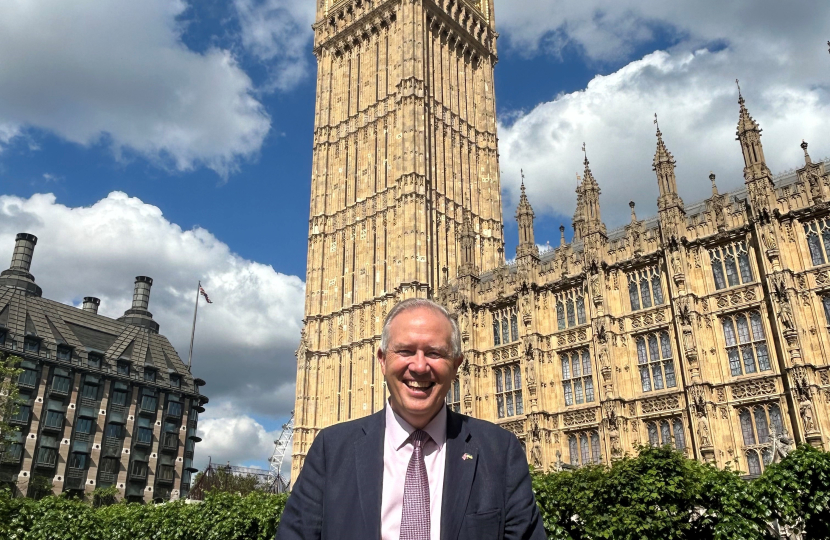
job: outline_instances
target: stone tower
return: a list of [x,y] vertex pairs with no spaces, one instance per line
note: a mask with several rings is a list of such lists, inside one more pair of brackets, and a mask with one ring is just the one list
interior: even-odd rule
[[[296,479],[309,446],[321,428],[381,410],[387,393],[375,357],[385,313],[397,301],[411,297],[427,297],[457,275],[463,262],[482,271],[492,270],[504,261],[493,70],[497,60],[493,0],[318,0],[314,44],[318,67],[308,251],[305,327],[298,355],[297,395],[292,477]],[[465,234],[466,254],[475,259],[462,261],[462,230]]]

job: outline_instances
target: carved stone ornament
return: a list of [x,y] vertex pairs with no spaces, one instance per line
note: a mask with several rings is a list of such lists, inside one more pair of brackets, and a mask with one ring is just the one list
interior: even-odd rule
[[678,395],[669,395],[642,401],[641,406],[643,414],[647,414],[678,409],[680,408],[680,403]]
[[818,431],[815,419],[814,411],[812,403],[809,401],[802,401],[800,405],[800,412],[804,427],[806,433],[813,433]]
[[683,270],[681,261],[680,256],[678,251],[674,251],[671,258],[671,262],[672,268],[674,275],[679,275],[683,274]]
[[697,433],[700,443],[701,447],[712,447],[711,435],[707,417],[704,415],[698,417],[697,426]]
[[563,422],[566,427],[596,422],[596,413],[595,409],[586,409],[588,410],[573,411],[563,414]]
[[751,381],[735,385],[731,387],[732,395],[734,399],[739,399],[750,398],[773,394],[776,390],[776,385],[774,381],[770,380],[764,380],[762,381]]

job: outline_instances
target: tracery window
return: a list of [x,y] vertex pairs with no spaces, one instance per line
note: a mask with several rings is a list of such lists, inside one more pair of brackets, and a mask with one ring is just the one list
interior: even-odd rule
[[661,274],[658,268],[655,266],[628,273],[628,279],[629,295],[632,311],[637,311],[642,309],[646,309],[664,304],[664,298],[661,281]]
[[518,313],[516,307],[512,306],[504,309],[493,312],[493,333],[495,346],[514,342],[519,339],[518,330]]
[[648,436],[650,445],[654,447],[665,445],[669,445],[681,451],[686,448],[685,433],[681,417],[680,418],[664,419],[647,422],[647,428]]
[[781,411],[777,403],[768,403],[740,409],[739,418],[747,462],[748,473],[752,475],[760,475],[765,467],[771,463],[773,455],[771,432],[773,428],[778,437],[784,433]]
[[602,460],[599,434],[595,431],[584,432],[572,434],[568,436],[570,464],[576,466],[592,464],[599,464]]
[[709,249],[716,290],[720,290],[729,287],[750,283],[754,280],[747,248],[745,242],[741,241],[725,246]]
[[730,368],[732,376],[738,376],[772,369],[761,316],[758,310],[734,314],[723,317],[722,322]]
[[592,364],[588,348],[560,354],[562,373],[564,397],[566,406],[593,402],[595,398],[592,371]]
[[585,304],[585,293],[584,288],[580,287],[564,291],[556,294],[556,306],[558,330],[562,330],[587,323],[587,318]]
[[822,296],[822,302],[825,314],[826,320],[829,327],[830,325],[830,295],[824,295],[826,296]]
[[523,415],[522,375],[519,363],[495,367],[497,412],[498,418],[502,418]]
[[460,382],[457,377],[453,382],[446,399],[447,404],[451,410],[457,413],[461,411],[461,407]]
[[659,390],[676,387],[676,377],[671,344],[668,332],[664,330],[659,332],[636,337],[638,361],[643,392],[649,392],[653,390]]
[[816,266],[827,263],[830,256],[830,218],[823,218],[804,224],[805,231],[813,265]]

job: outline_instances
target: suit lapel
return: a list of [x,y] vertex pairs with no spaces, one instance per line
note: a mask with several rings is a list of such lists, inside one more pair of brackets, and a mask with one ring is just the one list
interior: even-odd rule
[[385,422],[385,410],[380,410],[364,428],[364,435],[355,441],[355,455],[359,500],[361,505],[365,527],[369,539],[380,540],[382,490],[384,463],[383,465]]
[[448,410],[447,425],[447,440],[445,472],[441,518],[441,540],[455,540],[458,536],[468,502],[477,465],[478,457],[478,450],[471,438],[468,425],[463,416]]

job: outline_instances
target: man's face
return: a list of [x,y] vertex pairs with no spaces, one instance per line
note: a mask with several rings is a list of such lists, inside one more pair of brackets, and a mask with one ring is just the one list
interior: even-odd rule
[[456,375],[461,359],[453,360],[451,343],[452,325],[441,313],[426,307],[418,307],[403,312],[393,319],[390,325],[388,349],[385,355],[378,350],[378,358],[390,393],[393,410],[411,425],[419,429],[425,427],[444,405],[445,398]]

